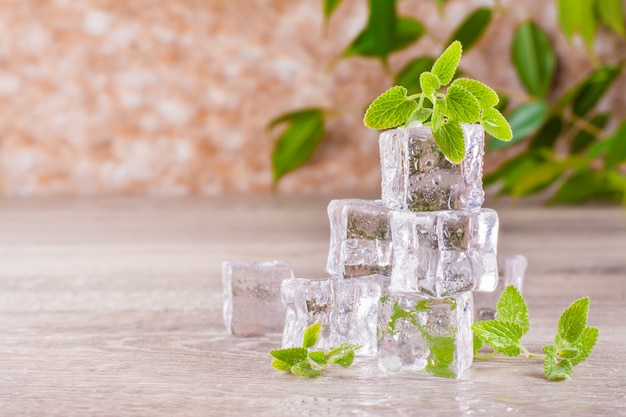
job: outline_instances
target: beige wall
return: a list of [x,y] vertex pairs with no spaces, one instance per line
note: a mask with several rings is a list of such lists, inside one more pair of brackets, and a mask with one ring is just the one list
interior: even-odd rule
[[[0,192],[5,195],[142,194],[217,194],[233,192],[263,192],[269,190],[271,143],[264,134],[264,125],[274,116],[300,107],[319,106],[344,110],[341,116],[329,120],[327,138],[308,166],[284,178],[280,190],[288,192],[377,192],[379,185],[377,135],[361,125],[362,106],[391,84],[377,61],[355,58],[341,61],[331,73],[324,72],[330,62],[361,29],[367,13],[365,0],[345,0],[332,20],[327,37],[322,34],[321,0],[190,0],[152,1],[144,0],[72,1],[1,0],[0,5]],[[462,64],[466,71],[497,88],[522,92],[507,61],[512,25],[531,16],[547,27],[554,25],[554,3],[543,0],[510,2],[515,9],[499,15],[477,47],[466,55]],[[492,5],[490,1],[449,0],[444,18],[436,14],[435,1],[413,0],[401,2],[401,12],[419,18],[429,27],[430,35],[406,51],[392,56],[391,67],[398,71],[410,58],[425,53],[438,54],[453,28],[475,5]],[[559,63],[563,68],[562,87],[565,80],[580,79],[590,67],[581,47],[569,47],[561,35],[550,29],[559,48]],[[616,94],[604,106],[624,105],[623,98]]]

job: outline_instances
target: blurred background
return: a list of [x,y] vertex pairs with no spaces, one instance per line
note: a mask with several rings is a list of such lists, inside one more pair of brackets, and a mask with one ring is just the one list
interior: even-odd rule
[[[511,144],[488,142],[484,179],[500,194],[520,197],[542,193],[549,201],[577,203],[593,199],[622,200],[626,192],[626,124],[624,9],[623,0],[527,0],[523,2],[474,0],[172,0],[168,1],[128,0],[70,1],[0,0],[0,193],[5,196],[91,195],[213,195],[254,192],[373,194],[380,192],[377,133],[362,126],[362,116],[367,104],[388,87],[400,83],[415,91],[420,72],[456,38],[464,44],[461,73],[487,83],[502,95],[502,110],[512,124],[515,137]],[[275,144],[288,141],[287,151]]]

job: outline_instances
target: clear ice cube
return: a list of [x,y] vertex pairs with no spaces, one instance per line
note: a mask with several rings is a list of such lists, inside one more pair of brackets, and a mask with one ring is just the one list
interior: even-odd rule
[[501,255],[497,257],[499,280],[496,289],[492,292],[474,292],[474,302],[475,310],[474,317],[476,321],[485,320],[491,320],[495,318],[496,308],[497,302],[502,292],[507,286],[512,285],[516,287],[521,293],[524,276],[527,266],[527,260],[525,256],[518,254],[516,255]]
[[482,163],[484,152],[484,129],[479,125],[467,124],[462,126],[465,138],[466,158],[459,164],[454,164],[447,160],[436,144],[430,127],[419,126],[407,129],[395,129],[381,133],[379,140],[382,181],[382,199],[385,205],[391,208],[416,211],[457,210],[479,208],[485,199],[482,184]]
[[260,335],[268,333],[282,332],[284,325],[284,310],[281,301],[281,282],[285,279],[294,277],[292,270],[286,263],[277,261],[263,262],[225,261],[222,265],[222,277],[224,300],[223,311],[225,326],[230,334],[244,336]]
[[345,277],[365,276],[374,274],[391,275],[391,254],[392,250],[391,235],[389,228],[389,209],[384,206],[381,201],[350,199],[332,200],[328,206],[328,214],[330,222],[330,242],[327,269],[330,274]]
[[489,209],[451,211],[450,210],[431,212],[414,212],[403,210],[392,210],[390,216],[390,222],[393,240],[393,268],[391,276],[390,288],[392,292],[420,293],[440,298],[466,291],[493,291],[497,284],[497,253],[498,217],[496,211]]
[[473,351],[471,325],[473,321],[473,301],[471,292],[466,292],[449,297],[437,299],[415,294],[397,293],[381,296],[379,307],[378,334],[378,365],[382,372],[389,373],[404,371],[416,371],[443,377],[458,378],[471,366],[473,359]]
[[286,310],[282,346],[287,347],[301,346],[304,333],[307,327],[317,322],[323,325],[315,349],[325,349],[345,343],[357,344],[363,346],[355,353],[360,356],[376,354],[377,311],[384,277],[377,275],[347,279],[335,277],[324,279],[313,279],[295,278],[283,281],[282,288],[282,299]]

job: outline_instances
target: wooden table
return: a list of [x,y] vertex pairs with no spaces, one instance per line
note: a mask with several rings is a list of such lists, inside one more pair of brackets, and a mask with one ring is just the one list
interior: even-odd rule
[[600,327],[600,341],[588,361],[576,367],[571,381],[549,382],[542,376],[542,362],[504,357],[478,362],[459,381],[409,374],[386,376],[378,371],[375,359],[360,359],[349,369],[329,369],[325,375],[312,381],[273,371],[267,351],[280,345],[280,335],[255,338],[228,337],[223,325],[220,263],[227,259],[262,260],[279,259],[291,263],[298,276],[323,276],[328,248],[327,197],[266,196],[207,199],[7,199],[0,201],[0,416],[57,415],[231,416],[448,415],[484,414],[492,416],[514,413],[525,415],[626,415],[626,214],[618,208],[594,207],[578,208],[500,207],[500,253],[523,253],[530,259],[525,288],[533,326],[523,341],[534,352],[552,340],[560,312],[575,299],[587,295],[592,298],[589,323]]

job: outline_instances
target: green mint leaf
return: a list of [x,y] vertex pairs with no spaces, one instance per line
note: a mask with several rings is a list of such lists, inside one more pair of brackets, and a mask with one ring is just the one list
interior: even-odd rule
[[332,347],[326,355],[326,362],[329,364],[337,364],[344,368],[350,366],[354,359],[355,353],[361,346],[351,344],[347,343],[344,343],[336,347]]
[[599,332],[598,328],[591,326],[587,326],[583,331],[573,346],[579,353],[576,357],[571,359],[572,366],[582,362],[585,361],[592,351],[596,343],[599,336]]
[[498,300],[496,309],[497,315],[497,320],[514,323],[521,328],[523,332],[522,335],[528,331],[530,327],[528,308],[522,295],[516,287],[509,285],[504,290]]
[[473,348],[474,356],[476,356],[478,352],[482,347],[483,346],[483,342],[475,333],[473,336]]
[[417,108],[411,115],[408,120],[406,124],[406,127],[410,127],[412,124],[417,123],[422,123],[430,117],[433,112],[433,110],[428,108]]
[[464,88],[472,94],[477,100],[481,109],[486,109],[491,108],[497,105],[499,101],[499,97],[495,91],[481,82],[476,80],[464,78],[456,79],[452,84],[452,86],[458,85]]
[[[421,313],[431,311],[432,309],[430,300],[420,300],[420,301],[416,303],[415,307],[413,309],[414,312]],[[416,323],[415,318],[414,320],[413,319],[415,325]]]
[[302,361],[292,366],[290,371],[295,375],[304,377],[313,378],[321,375],[321,371],[313,368],[311,364],[307,361]]
[[308,327],[305,331],[303,336],[303,340],[302,347],[307,349],[313,347],[317,343],[318,339],[321,329],[321,323],[318,322]]
[[475,334],[486,343],[491,346],[497,351],[508,356],[516,356],[520,354],[520,347],[519,343],[521,338],[524,333],[521,327],[514,323],[495,320],[488,320],[475,323],[472,325],[472,329]]
[[430,352],[425,369],[426,372],[436,376],[448,378],[456,378],[457,375],[450,369],[450,365],[453,363],[454,359],[455,346],[456,342],[456,337],[447,337],[440,336],[436,337],[426,337],[427,344]]
[[569,379],[573,370],[573,364],[567,359],[557,360],[556,353],[556,348],[552,345],[545,345],[543,351],[546,355],[544,362],[544,373],[547,378],[551,380],[560,380]]
[[473,123],[479,120],[481,109],[478,101],[467,89],[459,85],[454,85],[454,84],[448,88],[447,95],[445,99],[446,103],[446,115],[451,118],[461,123]]
[[495,108],[483,109],[481,120],[480,118],[480,123],[488,134],[497,139],[504,141],[511,141],[513,134],[511,127],[502,114]]
[[271,363],[271,364],[275,369],[283,371],[287,371],[287,372],[291,370],[292,365],[286,362],[284,362],[278,359],[273,359]]
[[309,353],[309,358],[318,364],[322,365],[326,365],[326,355],[323,351],[319,350],[321,351],[314,351]]
[[555,340],[557,344],[561,339],[574,344],[578,338],[582,333],[586,326],[589,306],[590,301],[588,297],[584,297],[572,303],[562,314],[558,323],[558,332]]
[[557,354],[557,356],[561,357],[562,358],[571,359],[576,358],[579,354],[580,353],[578,349],[574,348],[564,348],[560,350],[559,350]]
[[402,309],[397,301],[395,302],[393,308],[393,312],[390,318],[389,323],[389,333],[392,334],[396,333],[395,327],[396,325],[396,321],[402,319],[411,321],[415,325],[417,325],[417,322],[413,312]]
[[272,350],[268,353],[274,358],[293,366],[297,363],[307,360],[308,353],[307,349],[299,347],[295,347],[293,348],[286,348],[282,349]]
[[444,123],[445,119],[446,107],[446,101],[438,99],[433,102],[433,112],[431,121],[432,123],[432,128],[433,132],[437,131],[441,128]]
[[368,128],[379,129],[393,128],[405,123],[418,106],[416,102],[408,98],[406,88],[399,86],[394,86],[376,98],[370,105],[366,111],[364,118],[364,123]]
[[447,48],[435,62],[431,71],[440,81],[442,85],[446,85],[450,83],[455,73],[460,61],[462,53],[462,46],[459,41],[455,41],[447,47]]
[[454,163],[458,163],[462,162],[465,156],[465,144],[463,131],[460,124],[457,121],[449,120],[443,124],[439,130],[433,130],[433,133],[435,141],[447,159]]
[[434,75],[430,72],[425,72],[420,75],[420,85],[423,93],[427,97],[433,102],[438,89],[442,86],[441,85],[439,78]]

